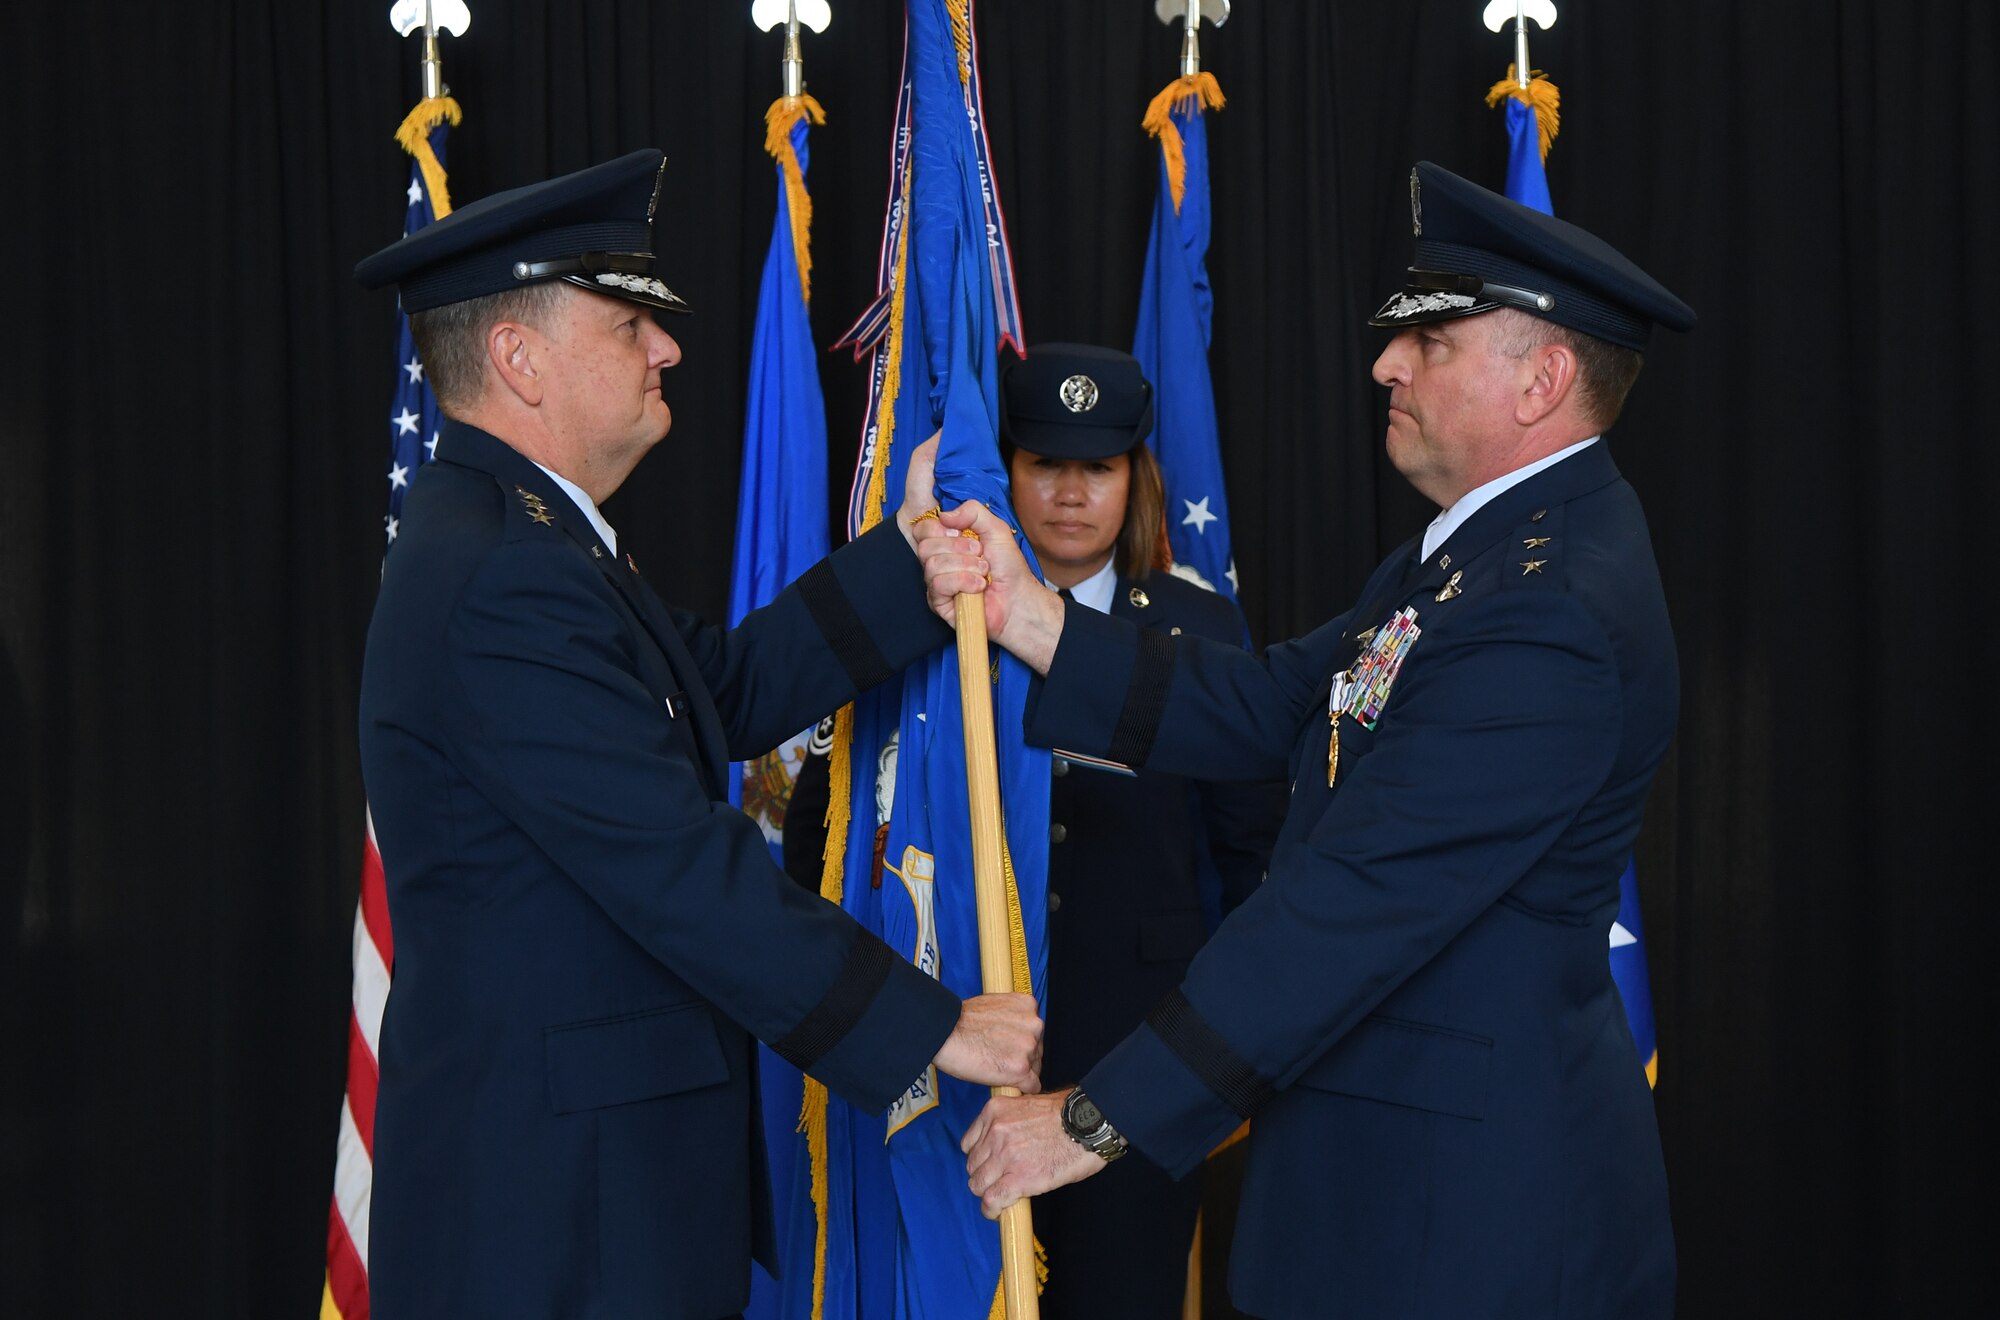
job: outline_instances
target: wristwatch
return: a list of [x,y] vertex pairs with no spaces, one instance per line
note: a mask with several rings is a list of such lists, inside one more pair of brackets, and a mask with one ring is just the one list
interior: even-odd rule
[[1122,1157],[1129,1148],[1127,1139],[1114,1128],[1097,1105],[1079,1087],[1071,1090],[1062,1105],[1061,1118],[1064,1131],[1070,1138],[1108,1163]]

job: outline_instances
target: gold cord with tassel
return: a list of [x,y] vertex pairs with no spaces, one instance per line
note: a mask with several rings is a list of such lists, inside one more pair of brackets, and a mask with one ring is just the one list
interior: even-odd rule
[[1510,63],[1506,78],[1494,84],[1485,97],[1488,108],[1497,106],[1502,99],[1510,96],[1535,110],[1539,141],[1539,154],[1544,165],[1551,145],[1558,133],[1560,94],[1558,88],[1540,70],[1532,70],[1527,88],[1519,85],[1516,65]]
[[434,219],[442,219],[452,211],[445,170],[428,141],[430,132],[444,122],[455,127],[462,121],[462,112],[455,99],[448,97],[424,98],[412,109],[396,131],[396,140],[418,163],[431,203]]
[[809,302],[811,262],[809,240],[812,203],[791,138],[792,128],[803,120],[817,126],[825,123],[825,114],[818,102],[808,94],[795,97],[780,97],[767,108],[765,149],[778,163],[783,176],[796,262],[799,272],[802,300]]
[[1150,102],[1142,121],[1144,131],[1160,140],[1174,206],[1177,214],[1182,204],[1185,190],[1185,163],[1183,138],[1172,117],[1173,111],[1185,109],[1191,101],[1207,109],[1222,109],[1226,101],[1213,73],[1203,72],[1182,76],[1170,83]]

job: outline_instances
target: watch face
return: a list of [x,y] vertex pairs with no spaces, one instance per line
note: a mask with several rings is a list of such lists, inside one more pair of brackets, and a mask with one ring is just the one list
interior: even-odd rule
[[1079,1098],[1073,1110],[1074,1123],[1081,1130],[1087,1132],[1094,1130],[1103,1124],[1104,1117],[1100,1108],[1086,1096]]

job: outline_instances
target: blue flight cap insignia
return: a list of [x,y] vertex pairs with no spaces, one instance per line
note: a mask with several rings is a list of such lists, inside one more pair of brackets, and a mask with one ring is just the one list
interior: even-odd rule
[[403,311],[416,312],[519,288],[526,283],[560,280],[609,296],[663,310],[685,313],[692,309],[660,279],[655,267],[653,222],[664,174],[664,156],[650,147],[589,168],[480,199],[374,253],[355,267],[356,280],[369,289],[395,284]]
[[1403,291],[1389,298],[1370,319],[1371,325],[1397,327],[1473,315],[1508,306],[1622,347],[1643,351],[1655,324],[1679,331],[1692,330],[1697,317],[1688,306],[1622,254],[1588,231],[1478,186],[1429,162],[1419,162],[1411,173],[1411,209],[1415,251]]

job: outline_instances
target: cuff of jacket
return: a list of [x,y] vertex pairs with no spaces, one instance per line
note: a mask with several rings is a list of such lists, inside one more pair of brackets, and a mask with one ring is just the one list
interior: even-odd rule
[[1047,675],[1031,685],[1023,716],[1026,740],[1033,745],[1064,748],[1134,766],[1143,765],[1150,755],[1165,706],[1175,661],[1174,646],[1168,636],[1084,607],[1066,611],[1062,634]]
[[875,686],[952,639],[953,630],[928,609],[921,564],[896,527],[886,521],[835,552],[801,576],[798,588],[813,622],[859,692]]
[[844,967],[827,994],[785,1038],[772,1044],[773,1051],[864,1110],[882,1112],[922,1074],[959,1020],[960,999],[869,932],[859,930]]
[[1171,1047],[1156,1028],[1158,1009],[1081,1079],[1080,1085],[1130,1144],[1177,1179],[1199,1167],[1203,1160],[1269,1097],[1269,1086],[1252,1073],[1248,1087],[1238,1087],[1227,1101],[1216,1089],[1216,1061],[1206,1061],[1206,1080],[1181,1051],[1189,1049],[1185,1039]]

